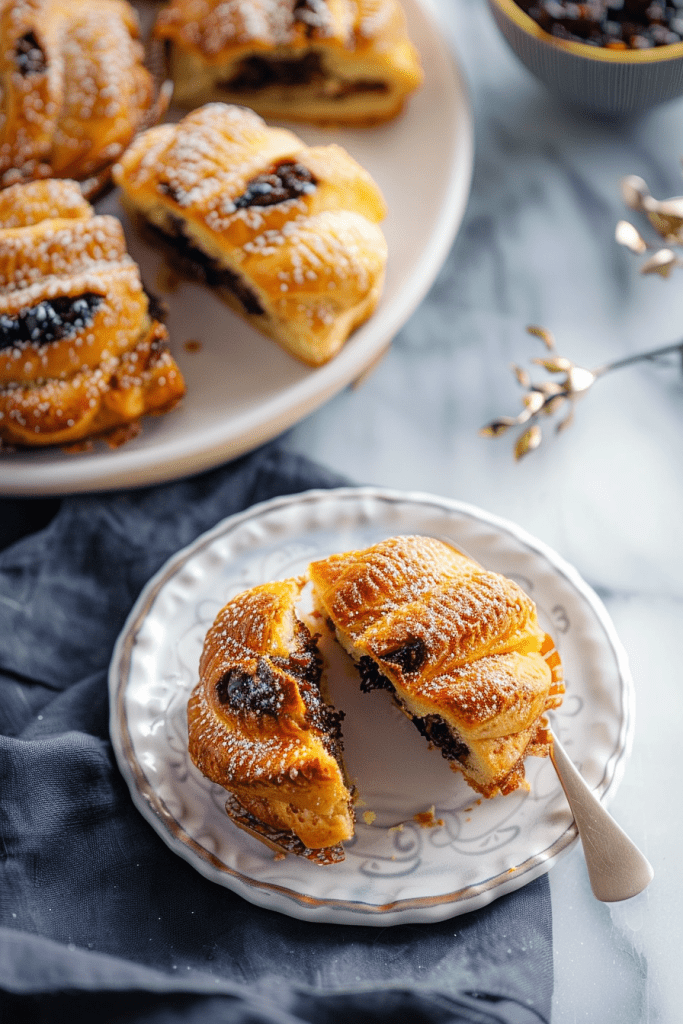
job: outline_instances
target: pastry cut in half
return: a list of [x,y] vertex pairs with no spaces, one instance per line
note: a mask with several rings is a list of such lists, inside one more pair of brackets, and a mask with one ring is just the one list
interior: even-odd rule
[[560,705],[564,690],[560,660],[552,641],[539,625],[535,604],[514,581],[483,568],[448,544],[430,537],[395,537],[362,551],[349,552],[312,563],[309,569],[318,609],[331,625],[340,644],[357,663],[363,689],[385,688],[418,729],[478,793],[490,797],[528,787],[523,773],[526,755],[548,756],[549,740],[544,712]]
[[94,192],[99,185],[98,176],[111,166],[141,127],[155,121],[155,87],[152,74],[146,69],[136,13],[125,0],[2,0],[0,7],[0,115],[0,186],[38,178],[53,177],[88,180]]
[[168,411],[185,393],[183,377],[168,349],[166,328],[155,316],[141,282],[138,267],[127,253],[121,222],[110,216],[97,216],[74,181],[50,179],[11,186],[0,192],[0,444],[28,446],[67,444],[126,425],[132,427],[144,413]]
[[172,265],[182,273],[211,285],[250,324],[308,365],[322,365],[338,352],[352,331],[373,313],[382,291],[387,253],[386,243],[378,223],[386,213],[382,195],[369,174],[338,145],[309,147],[288,130],[268,127],[253,110],[222,104],[210,104],[188,114],[178,125],[160,125],[139,135],[112,172],[122,190],[126,206],[151,240],[163,243]]
[[190,108],[213,100],[246,105],[267,118],[342,125],[370,125],[393,118],[401,111],[408,96],[421,84],[423,77],[418,54],[408,38],[404,11],[395,0],[191,0],[174,0],[158,15],[155,36],[168,42],[170,50],[170,71],[175,84],[175,101]]
[[321,690],[322,666],[314,638],[294,612],[304,579],[290,579],[258,586],[234,598],[222,609],[206,636],[200,663],[200,680],[188,703],[189,751],[193,761],[203,774],[229,791],[226,811],[237,825],[278,850],[293,852],[325,864],[344,859],[340,843],[354,834],[351,792],[345,780],[341,756],[341,715],[329,706]]
[[[363,551],[350,551],[311,563],[307,574],[315,610],[359,668],[361,690],[387,689],[402,712],[479,794],[489,797],[529,788],[523,772],[527,755],[547,756],[549,749],[545,711],[560,705],[564,690],[560,660],[552,641],[539,625],[534,604],[512,580],[486,570],[448,544],[427,536],[394,537]],[[344,715],[327,704],[316,640],[298,614],[298,604],[306,577],[257,586],[235,597],[222,610],[207,634],[200,662],[200,678],[188,704],[189,752],[196,767],[230,793],[225,809],[236,824],[272,846],[326,863],[343,859],[342,842],[353,835],[352,789],[346,780],[341,754],[341,720]]]

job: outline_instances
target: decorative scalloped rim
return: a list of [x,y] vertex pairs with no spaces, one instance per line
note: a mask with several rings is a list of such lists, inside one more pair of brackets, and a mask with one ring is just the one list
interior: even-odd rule
[[[599,651],[593,650],[593,657],[602,656],[610,662],[617,685],[609,699],[617,698],[620,714],[610,723],[615,741],[597,758],[603,774],[593,789],[602,800],[610,798],[619,784],[631,746],[634,726],[634,694],[626,657],[604,605],[576,571],[555,552],[517,526],[466,504],[430,495],[405,493],[374,488],[345,488],[274,499],[225,520],[168,561],[142,591],[117,642],[110,669],[111,733],[117,759],[136,806],[169,846],[208,878],[238,892],[249,901],[302,919],[382,926],[409,921],[439,920],[471,911],[545,873],[577,840],[577,830],[568,813],[560,831],[545,848],[502,870],[482,861],[482,880],[448,892],[429,892],[414,898],[385,900],[379,904],[351,898],[320,898],[307,889],[307,879],[320,880],[316,873],[337,870],[304,864],[301,891],[245,874],[229,866],[191,837],[161,798],[141,765],[133,745],[141,726],[129,717],[129,691],[135,680],[136,641],[161,594],[184,571],[201,575],[196,564],[216,542],[251,531],[256,539],[246,542],[248,558],[250,542],[258,552],[259,528],[275,530],[282,545],[293,539],[293,525],[312,511],[337,523],[348,544],[349,526],[362,521],[375,527],[396,518],[398,506],[405,506],[407,520],[414,510],[414,532],[420,532],[420,518],[443,516],[444,536],[457,537],[457,521],[477,521],[503,541],[522,547],[531,559],[536,559],[571,592],[599,637]],[[215,563],[226,556],[213,554]]]

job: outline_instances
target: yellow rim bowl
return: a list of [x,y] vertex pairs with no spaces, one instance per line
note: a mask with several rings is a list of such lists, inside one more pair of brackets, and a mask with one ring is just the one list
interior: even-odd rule
[[487,0],[496,24],[512,49],[529,70],[560,98],[590,111],[615,115],[626,115],[641,112],[683,94],[683,42],[640,50],[616,50],[560,39],[546,32],[512,0]]

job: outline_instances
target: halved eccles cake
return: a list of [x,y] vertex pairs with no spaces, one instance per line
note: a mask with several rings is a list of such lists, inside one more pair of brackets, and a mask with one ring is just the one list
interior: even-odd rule
[[[189,753],[198,770],[228,791],[227,813],[237,825],[279,851],[292,852],[326,864],[344,859],[343,842],[354,834],[353,789],[346,775],[342,752],[342,712],[329,704],[316,634],[303,620],[328,628],[357,665],[361,690],[387,689],[399,709],[475,791],[488,798],[528,789],[523,762],[528,755],[548,756],[550,740],[545,712],[560,705],[564,689],[560,659],[552,641],[539,625],[535,605],[514,581],[485,569],[447,542],[424,536],[398,536],[363,550],[338,553],[311,563],[305,576],[255,586],[228,601],[207,633],[199,667],[199,680],[188,703]],[[313,618],[299,613],[303,587],[312,587]]]

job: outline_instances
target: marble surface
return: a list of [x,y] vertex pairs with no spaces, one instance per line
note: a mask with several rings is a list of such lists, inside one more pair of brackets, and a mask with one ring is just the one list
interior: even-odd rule
[[478,428],[496,415],[517,413],[520,390],[508,367],[544,353],[542,343],[525,333],[527,324],[541,324],[554,332],[561,352],[587,367],[683,337],[683,269],[667,280],[639,275],[639,260],[614,243],[614,226],[625,213],[618,181],[630,172],[643,176],[658,199],[682,193],[683,100],[662,107],[633,123],[615,127],[563,109],[521,65],[497,32],[484,0],[439,0],[444,32],[468,81],[474,110],[476,155],[472,191],[463,225],[437,282],[374,373],[357,389],[348,389],[289,433],[287,444],[358,481],[452,496],[512,519],[554,547],[581,572],[606,603],[629,656],[636,687],[637,717],[633,752],[611,810],[655,866],[655,881],[639,898],[606,906],[592,898],[580,846],[552,870],[556,984],[554,1024],[679,1021],[683,1012],[683,976],[679,964],[683,938],[683,898],[678,878],[678,846],[683,837],[680,797],[672,787],[679,755],[680,701],[679,617],[683,606],[683,472],[683,379],[679,364],[641,364],[603,378],[578,406],[575,424],[559,436],[546,427],[543,445],[519,464],[513,460],[509,435],[492,441],[479,437]]

